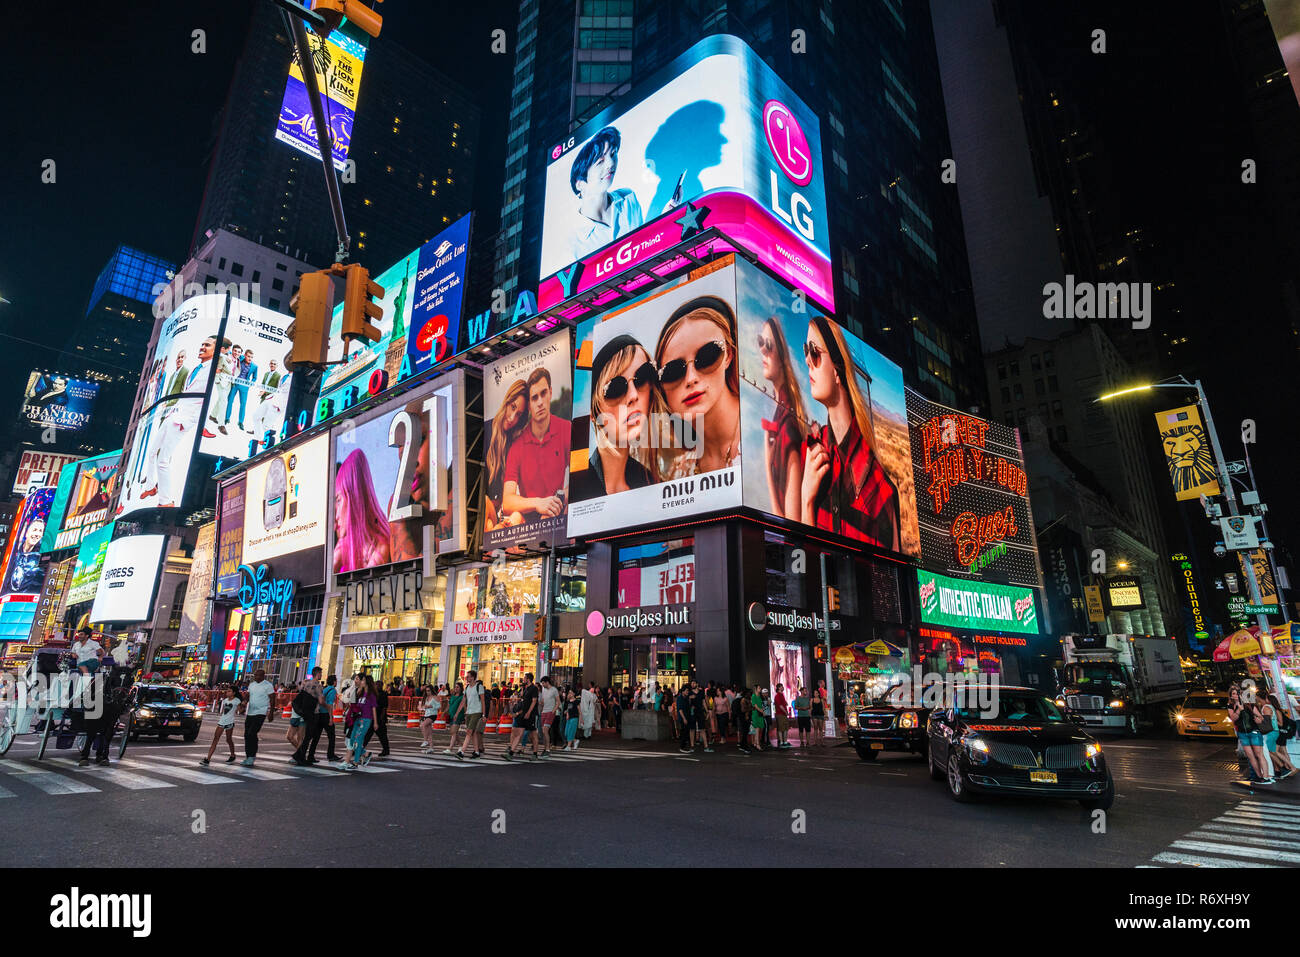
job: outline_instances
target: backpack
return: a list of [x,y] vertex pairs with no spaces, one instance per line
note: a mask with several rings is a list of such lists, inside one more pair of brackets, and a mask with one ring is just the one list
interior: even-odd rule
[[315,712],[318,706],[318,701],[310,692],[303,690],[297,693],[292,702],[292,711],[302,718],[307,719]]

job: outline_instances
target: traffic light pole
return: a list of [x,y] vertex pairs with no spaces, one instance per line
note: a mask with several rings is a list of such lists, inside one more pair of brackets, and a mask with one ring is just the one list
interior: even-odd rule
[[[313,117],[319,151],[324,169],[326,184],[338,240],[335,262],[342,263],[348,260],[350,242],[341,201],[341,190],[333,164],[328,122],[320,98],[315,69],[303,21],[291,11],[287,18],[290,22]],[[281,3],[286,10],[293,10],[298,5]]]
[[[831,643],[830,608],[829,603],[830,588],[827,578],[826,552],[820,552],[820,567],[823,607],[823,640],[825,645],[826,663],[826,683],[828,699],[826,705],[829,712],[825,717],[838,732],[835,714],[835,693],[833,681],[833,659]],[[833,733],[828,737],[836,737]]]

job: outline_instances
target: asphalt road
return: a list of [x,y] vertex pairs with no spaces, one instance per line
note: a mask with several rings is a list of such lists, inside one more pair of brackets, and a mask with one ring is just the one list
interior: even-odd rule
[[[1079,804],[999,798],[958,806],[918,759],[892,754],[867,764],[846,746],[741,756],[733,746],[687,756],[664,744],[625,744],[604,733],[576,754],[534,762],[465,762],[418,755],[418,731],[393,730],[394,757],[358,773],[294,768],[279,720],[263,732],[263,751],[252,773],[217,761],[208,769],[197,764],[207,747],[175,741],[137,741],[113,768],[78,769],[65,751],[36,762],[34,740],[21,737],[0,765],[0,812],[10,839],[0,851],[0,866],[168,866],[503,865],[523,863],[630,866],[1050,866],[1091,867],[1300,865],[1300,804],[1281,794],[1240,790],[1228,782],[1237,775],[1232,748],[1224,743],[1151,738],[1104,741],[1118,793],[1102,834]],[[489,739],[490,750],[499,755],[504,739]]]

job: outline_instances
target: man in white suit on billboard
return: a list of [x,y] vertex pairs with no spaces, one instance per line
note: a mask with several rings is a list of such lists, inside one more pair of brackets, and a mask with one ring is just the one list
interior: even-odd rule
[[[164,411],[160,427],[162,437],[155,451],[153,472],[156,477],[154,486],[140,494],[141,501],[154,496],[158,497],[157,507],[175,507],[183,491],[189,456],[185,456],[185,468],[173,469],[175,454],[188,444],[191,448],[196,440],[202,406],[201,398],[180,399]],[[184,393],[201,392],[205,389],[216,346],[216,337],[209,337],[201,343],[198,353],[200,362],[191,373],[184,386]]]

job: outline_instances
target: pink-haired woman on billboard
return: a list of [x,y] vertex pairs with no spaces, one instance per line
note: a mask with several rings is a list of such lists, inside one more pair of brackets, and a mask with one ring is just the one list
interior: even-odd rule
[[765,435],[764,453],[771,508],[774,515],[799,520],[801,516],[801,499],[803,468],[802,446],[807,420],[800,388],[795,376],[786,338],[779,322],[774,316],[764,322],[757,337],[763,378],[772,384],[775,397],[775,408],[772,420],[764,419],[762,425]]
[[738,463],[740,452],[740,415],[739,382],[734,313],[728,303],[713,295],[694,298],[676,309],[660,333],[655,358],[662,392],[669,411],[693,426],[695,446],[676,458],[669,471],[670,480],[725,468]]
[[335,525],[334,572],[339,573],[391,563],[389,523],[377,499],[367,458],[361,449],[354,449],[339,467],[336,478],[334,519]]
[[870,408],[857,381],[860,375],[871,381],[855,364],[842,329],[832,320],[815,314],[809,323],[805,347],[812,396],[827,412],[827,426],[813,425],[803,445],[802,522],[897,552],[900,546],[899,494],[896,487],[878,460]]

